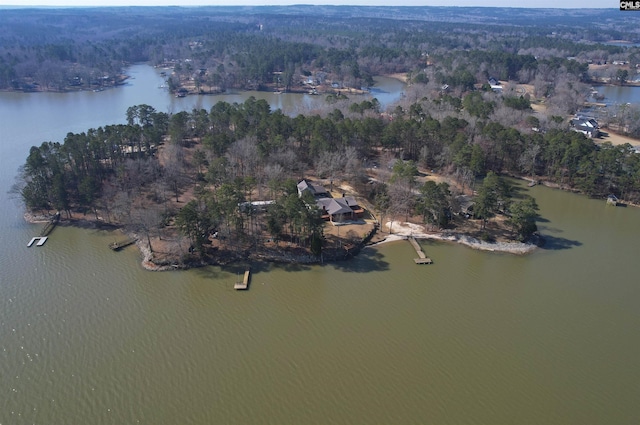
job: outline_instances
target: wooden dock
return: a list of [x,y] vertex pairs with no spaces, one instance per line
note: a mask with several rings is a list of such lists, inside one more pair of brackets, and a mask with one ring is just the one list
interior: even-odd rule
[[60,214],[58,211],[45,225],[43,229],[38,237],[34,237],[28,242],[27,246],[31,247],[35,244],[39,247],[44,245],[48,238],[48,236],[53,230],[58,223],[60,219]]
[[245,270],[244,276],[242,281],[237,281],[234,285],[234,289],[239,290],[244,290],[248,289],[248,287],[250,280],[250,267]]
[[60,214],[58,211],[45,226],[41,232],[39,237],[47,237],[53,230],[58,223],[60,218]]
[[130,245],[134,244],[137,240],[138,239],[132,238],[126,240],[117,242],[113,242],[109,244],[109,248],[115,251],[118,251]]
[[410,237],[408,240],[416,251],[418,258],[414,258],[414,262],[419,265],[424,264],[432,264],[433,262],[430,258],[425,255],[420,246],[417,242],[414,237]]

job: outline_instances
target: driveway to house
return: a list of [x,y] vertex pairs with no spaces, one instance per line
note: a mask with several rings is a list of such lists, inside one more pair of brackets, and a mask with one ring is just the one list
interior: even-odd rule
[[608,135],[599,138],[594,140],[598,143],[610,142],[614,145],[621,145],[627,143],[631,144],[633,146],[640,146],[640,140],[629,137],[611,132],[610,130],[606,129],[605,133]]

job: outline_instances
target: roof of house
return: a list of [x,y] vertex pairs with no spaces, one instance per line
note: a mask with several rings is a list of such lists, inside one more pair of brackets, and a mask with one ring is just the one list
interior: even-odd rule
[[353,213],[353,207],[357,206],[357,203],[354,197],[346,196],[348,197],[336,198],[321,198],[316,201],[317,205],[321,208],[323,208],[331,215]]
[[475,204],[475,202],[470,196],[466,195],[461,195],[455,198],[458,202],[460,207],[460,211],[466,213],[470,212]]
[[573,130],[578,131],[591,136],[596,136],[599,132],[599,126],[596,120],[592,118],[576,117],[571,120],[570,124]]
[[305,179],[302,179],[297,185],[297,186],[299,193],[301,193],[306,190],[308,190],[315,196],[322,194],[326,194],[329,193],[324,187],[315,185]]
[[267,200],[263,201],[253,201],[249,202],[249,201],[239,203],[238,206],[245,208],[250,206],[257,207],[266,207],[270,205],[275,204],[276,201],[272,200]]
[[579,116],[571,120],[571,124],[576,127],[594,128],[596,129],[600,127],[595,119],[586,117]]

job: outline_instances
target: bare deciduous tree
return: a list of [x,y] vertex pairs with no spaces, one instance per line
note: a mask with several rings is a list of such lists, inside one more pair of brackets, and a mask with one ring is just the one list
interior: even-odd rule
[[229,148],[226,154],[230,164],[234,164],[235,166],[236,176],[243,177],[249,174],[253,174],[259,162],[260,157],[257,146],[257,139],[254,137],[246,137],[234,142]]

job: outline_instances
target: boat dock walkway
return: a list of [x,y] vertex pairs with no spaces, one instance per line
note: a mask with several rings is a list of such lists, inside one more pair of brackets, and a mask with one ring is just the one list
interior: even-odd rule
[[248,289],[248,287],[250,280],[250,268],[248,267],[245,272],[244,275],[243,281],[237,281],[234,285],[234,289],[239,290],[244,290]]
[[433,262],[430,258],[425,255],[420,246],[417,242],[414,237],[409,237],[408,239],[411,244],[416,251],[418,258],[415,258],[414,261],[415,263],[420,265],[423,264],[432,264]]
[[31,247],[35,244],[39,247],[44,245],[48,238],[48,236],[53,230],[58,223],[60,218],[60,214],[58,211],[45,225],[43,229],[38,237],[34,237],[28,242],[27,247]]
[[109,244],[109,248],[115,251],[118,251],[130,245],[134,244],[137,240],[136,238],[131,238],[126,240],[117,242],[113,242]]
[[40,237],[47,237],[53,230],[58,223],[60,218],[60,214],[58,211],[47,223],[43,229],[40,234]]

